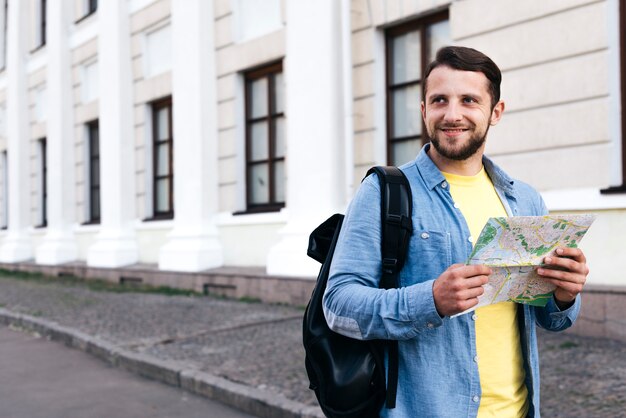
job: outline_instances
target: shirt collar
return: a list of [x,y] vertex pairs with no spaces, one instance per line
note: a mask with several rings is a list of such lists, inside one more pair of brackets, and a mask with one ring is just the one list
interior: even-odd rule
[[[431,144],[427,143],[422,148],[414,162],[417,169],[427,186],[431,190],[445,181],[445,178],[439,169],[430,158],[428,154]],[[514,195],[514,180],[490,159],[483,154],[483,164],[487,173],[496,188],[502,190],[505,194]]]

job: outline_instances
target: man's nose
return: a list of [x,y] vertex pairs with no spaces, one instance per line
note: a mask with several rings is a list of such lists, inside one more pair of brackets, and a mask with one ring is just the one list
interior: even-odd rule
[[458,104],[450,102],[446,108],[444,116],[444,120],[447,122],[456,122],[461,120],[462,119],[462,115],[460,106],[458,106]]

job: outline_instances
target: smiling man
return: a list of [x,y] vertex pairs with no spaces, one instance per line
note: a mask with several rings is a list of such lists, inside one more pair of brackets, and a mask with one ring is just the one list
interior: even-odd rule
[[325,313],[330,327],[337,332],[358,339],[399,339],[399,376],[396,409],[381,409],[381,417],[540,417],[538,356],[535,325],[554,331],[566,329],[574,323],[580,308],[580,296],[588,271],[585,256],[580,249],[560,248],[555,255],[543,261],[558,268],[540,270],[539,274],[557,286],[553,297],[544,308],[506,302],[479,308],[468,314],[451,317],[476,305],[491,272],[486,266],[464,264],[473,249],[473,241],[490,216],[544,215],[548,211],[539,194],[529,185],[513,179],[484,155],[489,128],[499,123],[506,106],[500,99],[501,71],[489,57],[471,48],[445,47],[438,51],[436,58],[425,70],[421,110],[429,141],[414,161],[400,167],[409,179],[413,195],[413,231],[405,264],[399,276],[400,289],[379,289],[382,262],[380,251],[380,188],[375,178],[366,178],[347,211],[334,255],[324,301]]

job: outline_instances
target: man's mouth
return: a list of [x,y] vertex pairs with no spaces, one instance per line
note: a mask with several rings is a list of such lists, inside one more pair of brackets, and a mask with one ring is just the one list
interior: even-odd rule
[[468,128],[462,127],[440,127],[439,129],[448,135],[458,135],[469,130]]

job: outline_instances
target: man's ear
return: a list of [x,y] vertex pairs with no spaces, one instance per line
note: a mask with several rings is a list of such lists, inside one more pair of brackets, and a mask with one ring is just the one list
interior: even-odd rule
[[492,110],[490,121],[490,125],[494,126],[495,125],[499,122],[504,112],[505,108],[505,103],[501,100],[496,103],[496,104]]
[[421,105],[420,105],[422,117],[422,118],[425,123],[425,105],[424,101],[421,101]]

